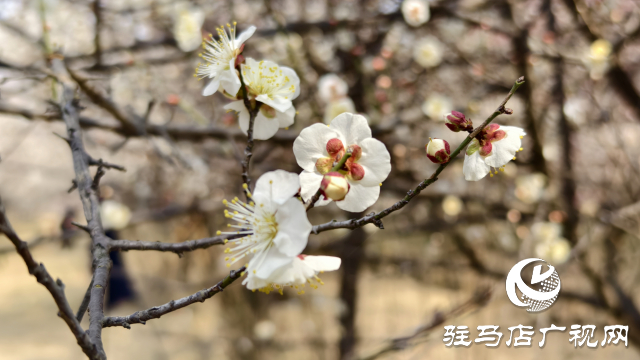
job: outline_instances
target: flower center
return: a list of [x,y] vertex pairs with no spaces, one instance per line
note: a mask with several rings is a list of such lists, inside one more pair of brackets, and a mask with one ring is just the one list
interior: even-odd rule
[[500,125],[496,124],[489,124],[473,139],[467,150],[467,155],[471,155],[477,151],[480,151],[480,155],[484,157],[490,155],[493,149],[492,143],[506,138],[507,134],[504,130],[499,130]]
[[349,179],[355,181],[363,180],[364,174],[364,168],[356,162],[361,158],[362,150],[360,146],[354,144],[349,146],[346,150],[341,140],[335,138],[328,141],[326,145],[326,149],[329,156],[319,158],[316,162],[316,168],[320,174],[324,175],[332,170],[340,162],[346,151],[350,151],[351,155],[340,169],[335,170],[337,171]]
[[262,95],[268,95],[271,99],[275,96],[281,96],[287,99],[295,93],[295,85],[290,83],[292,82],[288,76],[284,75],[282,70],[277,65],[267,66],[264,61],[260,61],[257,67],[247,64],[243,67],[242,74],[245,80],[246,85],[250,93],[255,96]]
[[[256,209],[256,205],[252,202],[248,204],[241,201],[236,197],[230,202],[224,200],[223,202],[231,211],[225,209],[225,217],[229,218],[237,222],[237,224],[228,224],[227,227],[239,229],[234,232],[217,232],[218,235],[224,234],[231,235],[241,234],[246,236],[233,240],[235,247],[225,249],[225,253],[231,255],[224,258],[228,267],[246,256],[253,254],[258,254],[258,265],[264,260],[267,250],[273,245],[273,241],[278,232],[278,224],[275,216],[275,212],[265,211],[260,209]],[[258,204],[261,209],[265,206],[262,204]]]

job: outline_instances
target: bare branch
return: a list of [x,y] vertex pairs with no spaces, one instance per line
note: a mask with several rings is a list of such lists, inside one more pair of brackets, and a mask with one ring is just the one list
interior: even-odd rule
[[64,293],[64,286],[60,280],[55,281],[47,271],[43,265],[36,262],[33,258],[29,250],[28,244],[20,239],[13,229],[5,213],[4,207],[0,198],[0,232],[6,235],[14,245],[18,253],[23,259],[28,269],[30,274],[36,277],[37,281],[44,286],[51,294],[59,310],[59,315],[65,322],[76,338],[78,344],[86,355],[91,359],[100,360],[106,359],[106,357],[91,340],[88,334],[82,328],[76,319]]
[[119,250],[123,251],[136,250],[144,251],[149,250],[164,252],[172,252],[179,255],[183,253],[199,249],[205,249],[213,246],[226,244],[227,240],[242,237],[242,235],[222,235],[213,237],[187,241],[176,243],[168,243],[144,241],[118,240],[112,240],[110,244],[112,250]]
[[199,291],[196,293],[180,299],[171,301],[165,304],[147,309],[148,310],[138,311],[131,315],[122,317],[105,317],[102,322],[102,327],[108,327],[121,326],[130,329],[130,324],[146,324],[146,320],[157,319],[164,315],[193,304],[197,302],[203,302],[217,294],[243,275],[245,270],[245,266],[235,271],[232,270],[229,275],[212,287]]
[[247,145],[244,152],[245,158],[241,163],[243,171],[242,174],[243,183],[246,184],[245,194],[248,202],[250,201],[251,181],[249,174],[250,161],[253,154],[252,152],[254,144],[253,133],[255,119],[262,104],[261,102],[255,101],[255,105],[253,107],[248,97],[248,91],[242,75],[242,69],[238,67],[240,74],[241,88],[243,96],[244,104],[250,116],[249,121],[249,126],[247,132]]

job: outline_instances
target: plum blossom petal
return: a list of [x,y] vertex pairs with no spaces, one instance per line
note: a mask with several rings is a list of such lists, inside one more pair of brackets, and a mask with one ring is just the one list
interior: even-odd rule
[[465,157],[463,167],[463,173],[466,181],[477,181],[485,177],[490,171],[490,166],[486,164],[484,160],[481,156],[479,151],[475,151],[473,154],[469,155],[465,154]]
[[391,170],[390,155],[384,144],[379,140],[372,138],[368,138],[359,143],[362,150],[362,154],[358,162],[364,169],[365,175],[363,179],[358,182],[363,186],[374,186],[379,187],[379,184],[386,180]]
[[288,264],[279,268],[271,273],[269,277],[261,277],[255,274],[251,274],[242,282],[251,290],[259,290],[266,293],[277,291],[282,295],[284,287],[291,287],[296,289],[300,289],[298,293],[303,295],[304,291],[299,288],[303,288],[307,283],[313,288],[317,288],[318,284],[322,285],[324,284],[318,276],[319,272],[332,271],[339,269],[341,262],[340,258],[328,256],[309,256],[301,254]]
[[[308,171],[304,170],[299,176],[301,187],[301,192],[300,194],[304,201],[310,200],[320,187],[323,176],[316,171]],[[321,197],[315,204],[315,206],[325,206],[331,202],[330,198],[326,200]]]
[[486,164],[492,167],[499,168],[511,161],[521,147],[522,143],[521,137],[527,134],[525,132],[522,128],[510,126],[500,126],[499,129],[505,131],[507,135],[502,139],[492,143],[493,149],[491,153],[485,159]]
[[335,202],[340,209],[351,212],[360,212],[365,210],[376,202],[380,193],[380,187],[379,185],[367,187],[360,185],[352,185],[344,200]]
[[293,151],[297,162],[300,167],[307,171],[314,171],[316,168],[316,163],[318,159],[328,156],[326,145],[329,140],[336,138],[339,136],[336,131],[325,125],[317,123],[302,130],[299,135],[295,140],[293,146]]
[[271,201],[279,205],[282,205],[298,193],[300,186],[299,176],[294,173],[282,170],[276,170],[265,173],[261,176],[256,183],[254,191],[254,197],[262,196],[269,197]]
[[372,136],[371,130],[365,117],[361,115],[356,115],[349,113],[343,113],[331,121],[329,127],[338,133],[340,140],[347,145],[358,144],[366,138],[371,138]]

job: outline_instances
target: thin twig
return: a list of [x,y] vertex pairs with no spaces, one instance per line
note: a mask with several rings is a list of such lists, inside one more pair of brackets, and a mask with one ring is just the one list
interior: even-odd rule
[[88,334],[82,328],[79,322],[75,317],[64,293],[64,284],[58,279],[57,281],[52,278],[43,265],[36,262],[29,250],[28,244],[20,239],[13,229],[5,213],[4,207],[0,198],[0,233],[5,234],[14,245],[18,253],[23,259],[28,269],[30,274],[36,277],[37,281],[44,286],[51,294],[59,310],[59,315],[65,322],[76,338],[78,344],[86,355],[91,359],[102,360],[106,359],[106,357],[91,340]]
[[247,202],[251,201],[250,190],[251,192],[251,180],[249,176],[249,171],[250,161],[253,154],[252,152],[254,144],[253,133],[255,119],[262,104],[261,102],[255,101],[255,106],[252,106],[250,99],[248,97],[248,90],[244,82],[242,74],[242,70],[239,66],[238,69],[240,71],[241,91],[242,91],[244,104],[250,116],[249,121],[249,126],[247,132],[247,145],[244,152],[245,159],[241,163],[243,172],[242,175],[243,183],[247,185],[245,192]]
[[[382,229],[382,223],[381,219],[394,212],[401,209],[405,206],[424,189],[433,183],[438,180],[438,175],[452,162],[450,161],[440,165],[431,176],[420,183],[414,190],[410,190],[405,197],[390,207],[379,212],[370,214],[358,219],[352,219],[344,221],[334,221],[323,224],[313,226],[312,233],[317,234],[324,231],[341,228],[354,229],[372,223]],[[505,107],[506,104],[520,86],[525,82],[524,77],[520,77],[515,82],[510,92],[494,112],[461,143],[455,151],[451,153],[450,158],[454,159],[486,126],[498,116],[508,111]]]
[[86,291],[80,306],[76,314],[76,319],[80,324],[88,308],[92,288],[94,283],[93,278],[92,279]]
[[172,252],[181,255],[182,253],[192,251],[198,249],[205,249],[217,245],[222,245],[226,244],[227,240],[238,238],[244,235],[221,235],[197,240],[193,240],[176,243],[168,243],[144,241],[118,240],[112,240],[110,245],[112,250],[128,251],[133,250],[147,251],[148,250],[164,252]]
[[146,320],[157,319],[164,315],[198,302],[203,302],[217,294],[243,275],[245,270],[245,266],[235,271],[231,271],[229,275],[212,287],[199,291],[196,293],[180,299],[171,301],[165,304],[147,309],[142,311],[138,311],[131,315],[120,317],[105,317],[102,322],[102,327],[108,327],[121,326],[130,329],[130,324],[146,324]]

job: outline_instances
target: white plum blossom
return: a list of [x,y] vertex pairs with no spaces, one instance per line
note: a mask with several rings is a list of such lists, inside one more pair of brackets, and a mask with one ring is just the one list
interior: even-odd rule
[[228,240],[233,246],[226,249],[224,253],[229,254],[225,259],[228,267],[246,257],[251,257],[246,266],[248,273],[266,279],[277,269],[289,264],[299,255],[306,246],[312,226],[308,220],[304,206],[294,195],[298,193],[300,186],[297,174],[279,170],[264,173],[258,180],[254,192],[251,196],[252,201],[247,204],[236,198],[231,201],[222,201],[229,209],[225,211],[225,216],[237,222],[237,224],[228,226],[239,230],[230,232],[218,232],[218,234],[235,235],[245,235],[241,238]]
[[183,7],[178,10],[173,26],[173,33],[180,50],[187,52],[197,49],[202,44],[202,37],[201,28],[204,22],[205,17],[204,13],[200,8],[194,7],[187,8]]
[[444,119],[444,115],[450,112],[453,106],[451,100],[447,97],[437,94],[433,94],[428,97],[422,105],[422,109],[423,113],[433,120],[440,120]]
[[430,68],[434,67],[438,65],[442,62],[443,58],[444,47],[442,43],[436,38],[432,36],[428,36],[419,40],[416,45],[414,49],[413,56],[414,60],[421,66],[425,68]]
[[339,99],[334,100],[330,102],[326,105],[323,120],[325,124],[329,124],[334,118],[343,113],[353,113],[356,111],[354,103],[351,98],[345,96]]
[[[523,149],[521,147],[522,139],[526,133],[522,128],[510,126],[504,126],[496,124],[488,124],[471,142],[466,150],[463,168],[463,173],[467,181],[477,181],[483,178],[489,173],[492,178],[491,168],[503,170],[505,165],[510,161],[515,159],[515,154]],[[496,169],[495,174],[499,173]]]
[[323,75],[319,78],[318,83],[318,94],[321,100],[326,103],[329,103],[333,101],[347,96],[348,90],[348,84],[337,75],[332,73]]
[[298,290],[298,294],[305,294],[303,289],[306,284],[315,289],[320,285],[324,284],[318,276],[321,272],[338,270],[341,264],[341,259],[337,257],[325,256],[311,256],[300,254],[294,258],[292,262],[275,270],[267,277],[263,277],[250,273],[243,283],[249,290],[257,290],[269,294],[270,292],[277,291],[282,295],[284,287],[290,287]]
[[[260,110],[254,122],[253,135],[254,139],[265,140],[271,138],[279,128],[285,128],[293,124],[296,111],[291,101],[300,95],[300,82],[299,78],[293,69],[278,65],[270,61],[257,61],[251,58],[247,58],[246,63],[241,65],[243,79],[247,89],[249,98],[255,106],[255,101],[262,103]],[[250,115],[242,99],[228,104],[223,108],[238,112],[239,127],[246,134],[249,127]]]
[[411,26],[416,27],[420,26],[425,23],[430,19],[430,11],[429,4],[427,0],[406,0],[402,2],[401,10],[404,18],[407,23]]
[[235,96],[241,87],[241,83],[235,68],[237,60],[242,60],[242,58],[238,59],[243,50],[245,42],[252,36],[256,29],[256,26],[251,26],[236,38],[236,24],[234,21],[233,26],[227,24],[227,30],[222,26],[217,29],[219,39],[206,39],[203,43],[204,53],[200,55],[205,62],[197,66],[195,76],[201,78],[208,78],[212,80],[209,83],[203,90],[203,96],[208,96],[213,94],[221,88],[231,96]]
[[[352,154],[338,171],[345,176],[351,187],[344,199],[336,202],[337,206],[344,210],[352,212],[359,212],[364,210],[375,203],[379,196],[381,183],[386,179],[391,170],[390,155],[384,144],[378,140],[373,138],[366,119],[362,116],[349,113],[343,113],[334,119],[329,125],[319,124],[314,124],[304,129],[294,142],[293,149],[298,165],[304,169],[300,176],[302,198],[307,201],[319,190],[324,174],[328,173],[342,158],[347,150]],[[315,204],[320,206],[328,204],[330,199],[321,199]]]

